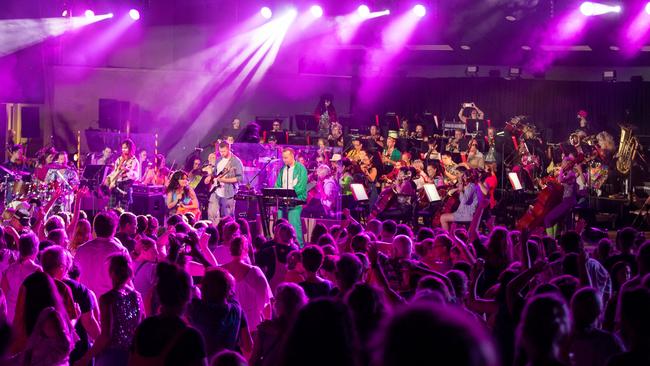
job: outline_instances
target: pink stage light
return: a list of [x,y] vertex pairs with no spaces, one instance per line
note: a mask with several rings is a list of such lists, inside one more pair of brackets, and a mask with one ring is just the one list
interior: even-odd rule
[[263,18],[264,17],[265,19],[269,19],[271,18],[273,13],[272,12],[270,8],[265,6],[266,7],[261,8],[260,12]]
[[322,17],[323,15],[323,10],[321,6],[317,5],[312,5],[310,9],[311,14],[315,17],[318,18]]
[[91,18],[95,16],[95,14],[93,10],[91,10],[89,9],[85,11],[84,14],[86,18]]
[[139,20],[141,15],[140,16],[140,12],[136,9],[133,9],[129,10],[129,15],[131,19],[135,20]]
[[67,9],[63,10],[63,11],[61,15],[63,17],[67,17],[68,15],[69,14]]
[[648,2],[645,7],[645,12],[648,14],[650,14],[650,2]]
[[426,14],[426,9],[423,5],[419,4],[418,4],[414,6],[412,10],[416,16],[417,15],[419,17],[424,17]]
[[368,6],[366,5],[360,5],[357,9],[358,14],[363,18],[365,18],[369,16],[370,12],[370,10]]
[[609,13],[621,13],[621,6],[617,5],[618,6],[613,6],[604,4],[591,2],[587,1],[582,3],[580,7],[580,12],[585,16],[592,16],[601,15]]

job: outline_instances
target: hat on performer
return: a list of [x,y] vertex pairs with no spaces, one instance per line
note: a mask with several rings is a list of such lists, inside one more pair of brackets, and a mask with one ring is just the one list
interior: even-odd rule
[[342,155],[337,153],[338,154],[333,154],[330,160],[330,161],[335,162],[341,161],[342,159]]
[[588,112],[584,110],[579,110],[578,112],[578,116],[582,117],[583,118],[587,118],[588,114]]
[[394,130],[389,130],[388,133],[388,137],[390,138],[397,139],[398,137],[398,132]]

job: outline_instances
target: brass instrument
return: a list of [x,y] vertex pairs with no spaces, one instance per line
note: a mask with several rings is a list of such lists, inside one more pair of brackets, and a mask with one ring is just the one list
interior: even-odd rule
[[617,155],[618,158],[616,164],[616,168],[619,173],[625,175],[629,173],[631,169],[632,164],[636,155],[639,145],[638,139],[632,135],[632,131],[630,127],[621,126],[621,135],[620,139],[619,148]]

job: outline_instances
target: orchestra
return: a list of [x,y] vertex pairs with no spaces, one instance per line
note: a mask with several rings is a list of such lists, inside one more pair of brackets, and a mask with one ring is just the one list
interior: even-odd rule
[[[346,134],[333,106],[331,96],[323,96],[314,114],[316,128],[312,146],[292,148],[287,146],[280,119],[274,121],[259,143],[259,157],[243,159],[234,153],[233,138],[246,128],[237,117],[216,139],[215,151],[207,155],[206,163],[202,165],[201,148],[187,156],[185,169],[175,171],[168,166],[165,155],[137,148],[132,140],[126,138],[119,147],[105,146],[97,153],[90,153],[83,165],[102,165],[110,167],[99,191],[111,197],[106,208],[130,209],[134,186],[165,187],[168,214],[191,212],[197,216],[217,221],[226,216],[237,215],[235,201],[240,192],[260,191],[265,187],[292,189],[296,192],[295,204],[286,210],[276,209],[278,218],[285,214],[298,233],[302,232],[301,217],[339,218],[343,209],[358,209],[363,220],[375,217],[413,217],[407,207],[423,208],[433,215],[430,224],[448,227],[453,222],[466,223],[476,208],[476,200],[486,198],[490,215],[498,214],[499,196],[510,190],[511,174],[515,175],[525,191],[535,194],[556,183],[564,190],[562,196],[541,223],[549,232],[589,196],[600,197],[617,193],[621,185],[614,186],[619,147],[613,135],[605,131],[594,131],[584,110],[577,111],[577,128],[564,142],[552,143],[543,140],[538,126],[526,115],[513,116],[499,128],[489,122],[475,103],[463,103],[457,116],[462,124],[439,123],[437,119],[427,122],[416,116],[413,130],[407,117],[396,118],[399,127],[382,134],[378,123],[370,125],[365,134]],[[33,159],[26,158],[23,145],[11,145],[8,149],[8,161],[0,167],[5,207],[17,200],[39,199],[46,202],[58,193],[55,210],[70,210],[75,191],[86,182],[76,167],[68,163],[68,154],[48,146],[38,151]],[[443,199],[439,202],[429,202],[424,192],[425,185],[434,185]],[[367,201],[358,202],[351,187],[356,183],[366,190]],[[246,169],[257,173],[255,180],[245,174]],[[112,154],[115,150],[122,152],[116,159]],[[442,134],[427,134],[428,129]],[[469,127],[478,120],[477,128]]]

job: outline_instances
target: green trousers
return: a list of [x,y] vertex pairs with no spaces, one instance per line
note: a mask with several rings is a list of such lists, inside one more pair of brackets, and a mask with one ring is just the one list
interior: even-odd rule
[[[289,223],[293,226],[296,232],[297,239],[301,248],[304,244],[303,237],[301,216],[302,210],[302,206],[297,206],[287,211],[289,213],[287,214]],[[283,210],[279,210],[278,214],[278,218],[283,218]]]

